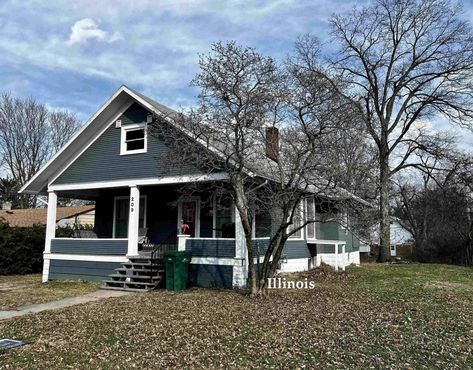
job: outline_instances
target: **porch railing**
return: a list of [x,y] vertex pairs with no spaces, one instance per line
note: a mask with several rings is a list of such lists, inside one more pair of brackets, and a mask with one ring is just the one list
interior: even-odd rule
[[163,240],[161,242],[154,245],[150,248],[151,254],[151,258],[154,259],[161,259],[164,257],[164,253],[168,251],[177,251],[178,247],[178,238],[176,232],[174,232],[170,234]]

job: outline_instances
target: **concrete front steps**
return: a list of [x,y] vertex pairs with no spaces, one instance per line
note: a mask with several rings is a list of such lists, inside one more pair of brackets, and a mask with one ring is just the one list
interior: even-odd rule
[[102,289],[140,292],[144,292],[156,289],[163,280],[164,278],[164,267],[162,259],[153,259],[149,256],[138,256],[134,257],[130,257],[128,262],[123,263],[121,267],[116,269],[114,274],[108,275],[107,279],[103,281]]

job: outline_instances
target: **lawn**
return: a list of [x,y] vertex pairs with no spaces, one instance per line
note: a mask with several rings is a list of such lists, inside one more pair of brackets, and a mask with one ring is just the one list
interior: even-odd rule
[[41,275],[0,276],[0,310],[11,310],[23,306],[38,303],[42,303],[85,294],[97,290],[100,285],[84,282],[55,282],[41,283]]
[[366,368],[418,369],[471,368],[473,363],[473,269],[440,265],[366,265],[360,268],[352,268],[345,274],[311,272],[291,277],[316,281],[316,289],[296,291],[273,291],[269,298],[253,299],[239,292],[196,289],[175,293],[161,291],[110,299],[0,322],[1,336],[30,340],[29,345],[0,354],[0,368],[62,369],[67,368],[107,369],[128,368]]

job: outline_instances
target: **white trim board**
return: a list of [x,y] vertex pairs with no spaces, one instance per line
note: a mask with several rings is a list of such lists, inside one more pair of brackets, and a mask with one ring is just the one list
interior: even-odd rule
[[155,178],[135,179],[100,182],[77,183],[73,184],[50,185],[47,190],[51,191],[84,190],[90,189],[111,188],[121,187],[140,186],[182,183],[227,180],[229,179],[228,174],[220,172],[219,173],[209,174],[198,174],[182,176],[171,176]]
[[243,265],[244,261],[243,259],[235,258],[228,258],[206,257],[192,257],[191,262],[191,264],[203,264],[216,265],[235,266],[239,266],[241,267]]
[[62,260],[81,261],[104,262],[114,262],[123,263],[129,261],[126,256],[111,256],[89,255],[63,254],[50,253],[43,254],[45,260]]

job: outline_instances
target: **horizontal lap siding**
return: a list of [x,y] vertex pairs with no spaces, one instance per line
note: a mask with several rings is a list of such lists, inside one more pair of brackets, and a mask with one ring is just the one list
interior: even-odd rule
[[283,250],[283,255],[287,256],[288,259],[309,258],[311,255],[309,249],[305,240],[288,240],[285,245],[284,252]]
[[269,246],[270,240],[271,239],[255,239],[257,240],[253,240],[253,252],[254,256],[260,255],[258,256],[264,256]]
[[63,239],[53,239],[51,242],[51,253],[67,254],[90,255],[100,255],[119,256],[123,256],[127,254],[127,240],[104,240],[98,239],[92,240],[70,239],[69,240]]
[[186,250],[191,251],[193,257],[209,257],[230,258],[235,256],[235,240],[222,240],[214,239],[216,240],[208,239],[204,240],[194,239],[190,239],[186,241]]
[[[162,176],[169,176],[191,174],[195,174],[199,172],[196,167],[191,165],[181,166],[167,166],[163,164],[168,149],[164,141],[152,136],[148,133],[147,153],[124,155],[120,155],[121,129],[112,124],[87,150],[76,159],[53,184],[64,184],[120,180],[139,178],[152,178]],[[130,123],[145,123],[148,111],[135,103],[120,117],[123,126]]]
[[233,267],[231,266],[216,265],[198,264],[190,264],[190,281],[192,286],[202,287],[219,288],[231,289],[233,286]]
[[54,280],[83,280],[100,282],[105,279],[108,275],[113,273],[115,269],[120,267],[121,263],[109,262],[79,261],[58,260],[50,260],[49,279]]

